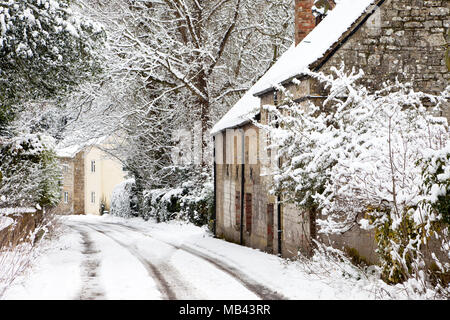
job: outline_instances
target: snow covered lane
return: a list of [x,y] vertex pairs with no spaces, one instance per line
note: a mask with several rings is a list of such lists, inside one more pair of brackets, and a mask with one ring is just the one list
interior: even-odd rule
[[90,228],[82,224],[68,222],[67,220],[66,224],[81,234],[83,241],[84,248],[82,252],[83,258],[81,265],[81,279],[82,284],[79,296],[74,298],[83,300],[98,299],[161,299],[162,296],[157,284],[149,275],[145,265],[128,250],[101,233],[94,231]]
[[[99,234],[110,239],[120,246],[122,250],[126,250],[147,269],[148,276],[154,279],[164,299],[259,299],[258,295],[251,291],[252,287],[244,286],[240,279],[235,279],[233,275],[204,258],[171,244],[154,238],[135,229],[117,224],[88,221],[77,221],[77,227],[86,230],[91,230],[90,235]],[[128,274],[128,270],[124,268],[121,272]]]
[[205,250],[200,250],[184,245],[176,233],[171,240],[153,234],[152,230],[142,230],[123,221],[117,221],[91,216],[63,216],[61,220],[63,227],[61,237],[48,242],[49,247],[40,257],[29,271],[19,279],[7,292],[3,299],[35,300],[39,299],[110,300],[145,299],[151,300],[168,299],[188,300],[240,300],[281,299],[278,295],[222,261],[207,254]]
[[164,299],[204,299],[231,300],[246,299],[250,300],[291,299],[408,299],[403,287],[390,287],[376,276],[364,275],[348,270],[349,266],[336,265],[323,267],[321,259],[307,266],[301,261],[291,261],[253,249],[214,238],[205,227],[200,228],[188,223],[177,221],[158,223],[137,218],[128,219],[105,215],[103,216],[62,216],[61,221],[64,227],[59,238],[47,240],[43,252],[27,273],[21,276],[7,291],[3,299]]

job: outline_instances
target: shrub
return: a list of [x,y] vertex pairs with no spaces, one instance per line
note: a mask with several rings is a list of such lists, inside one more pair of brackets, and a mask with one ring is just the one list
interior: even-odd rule
[[[359,225],[363,229],[375,229],[378,250],[383,264],[383,277],[390,283],[409,281],[421,284],[424,291],[428,290],[430,282],[427,272],[427,258],[424,252],[431,238],[439,241],[446,258],[449,251],[448,233],[439,225],[448,223],[450,171],[448,164],[449,135],[447,119],[435,116],[429,111],[439,111],[445,106],[450,95],[450,85],[437,96],[415,91],[411,83],[385,83],[383,88],[375,92],[359,84],[364,75],[363,71],[346,73],[343,64],[340,69],[332,68],[332,75],[309,72],[304,73],[318,81],[328,97],[321,103],[307,105],[294,101],[290,92],[281,86],[276,88],[284,94],[280,106],[264,106],[270,120],[267,125],[255,123],[269,133],[272,143],[269,147],[275,151],[280,164],[273,174],[274,185],[271,191],[282,196],[284,201],[294,203],[302,209],[317,209],[321,212],[317,224],[320,228],[319,232],[327,234],[342,234]],[[448,271],[450,264],[439,262],[436,257],[440,252],[430,251],[432,257],[444,272]],[[361,214],[366,214],[367,219],[360,219]]]
[[60,201],[61,183],[61,171],[59,167],[59,163],[55,153],[52,148],[52,142],[41,135],[33,134],[29,134],[15,137],[5,144],[0,147],[0,192],[3,196],[0,201],[9,206],[13,205],[20,206],[33,206],[37,204],[42,207],[54,206]]
[[158,222],[167,221],[178,218],[188,221],[198,226],[202,226],[210,223],[212,215],[214,211],[213,196],[213,189],[212,184],[206,183],[198,187],[191,183],[184,183],[182,188],[168,189],[161,189],[149,190],[144,193],[144,218],[154,217]]
[[422,168],[422,177],[421,202],[429,204],[437,216],[442,216],[441,221],[448,225],[450,222],[450,143],[447,147],[437,151],[431,151],[422,159],[417,162]]
[[110,213],[113,215],[123,217],[131,217],[139,215],[136,209],[136,202],[135,197],[133,191],[135,184],[134,179],[129,179],[117,185],[112,192]]

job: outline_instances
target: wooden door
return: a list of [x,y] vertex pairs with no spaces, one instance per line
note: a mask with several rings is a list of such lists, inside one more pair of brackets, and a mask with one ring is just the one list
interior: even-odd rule
[[273,248],[274,228],[274,204],[268,204],[267,207],[267,251],[269,252],[273,252]]
[[246,193],[245,198],[245,206],[246,224],[246,228],[247,232],[251,233],[252,227],[252,194],[250,193]]

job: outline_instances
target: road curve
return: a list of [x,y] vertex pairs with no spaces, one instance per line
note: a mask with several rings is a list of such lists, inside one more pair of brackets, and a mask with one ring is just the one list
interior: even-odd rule
[[[287,298],[283,295],[273,290],[242,272],[237,268],[226,262],[190,246],[183,245],[179,246],[164,240],[158,239],[148,234],[148,232],[126,225],[115,223],[110,223],[109,222],[98,224],[103,227],[101,231],[97,230],[99,232],[108,233],[107,227],[110,231],[112,226],[116,232],[120,232],[122,227],[129,230],[151,238],[161,243],[169,246],[177,250],[181,250],[207,262],[219,270],[229,275],[262,300],[286,300]],[[156,268],[154,265],[151,269]],[[146,261],[151,264],[147,259]],[[163,285],[164,281],[160,284]]]

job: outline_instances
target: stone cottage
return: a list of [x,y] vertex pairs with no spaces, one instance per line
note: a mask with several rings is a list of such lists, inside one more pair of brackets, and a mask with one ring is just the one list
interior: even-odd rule
[[99,215],[101,212],[101,205],[104,204],[106,210],[110,210],[111,196],[114,187],[125,180],[126,173],[122,165],[118,160],[111,157],[102,149],[107,143],[107,139],[96,139],[84,145],[76,145],[58,149],[57,154],[60,161],[63,176],[61,200],[55,210],[60,214],[88,214]]
[[[274,166],[273,155],[267,150],[268,138],[252,124],[250,118],[266,124],[270,115],[262,109],[262,105],[276,105],[281,97],[274,87],[281,83],[292,93],[296,102],[309,101],[320,104],[326,97],[326,92],[311,79],[301,74],[304,69],[329,73],[331,67],[338,67],[344,62],[348,72],[353,68],[365,70],[364,84],[371,90],[379,89],[384,81],[397,79],[412,82],[416,90],[435,94],[441,92],[449,83],[450,74],[448,62],[450,36],[449,32],[450,0],[341,0],[335,5],[333,1],[328,1],[331,9],[326,16],[314,16],[312,9],[315,0],[295,0],[295,44],[285,52],[260,80],[254,85],[212,129],[215,145],[215,173],[216,235],[230,241],[286,256],[294,256],[299,251],[308,252],[310,241],[316,235],[315,217],[306,212],[301,212],[292,205],[281,205],[281,199],[270,194],[270,173]],[[372,236],[357,227],[336,239],[337,245],[356,249],[369,260],[376,261],[375,246]],[[448,105],[442,114],[450,118]]]

